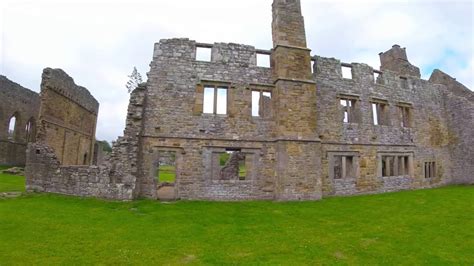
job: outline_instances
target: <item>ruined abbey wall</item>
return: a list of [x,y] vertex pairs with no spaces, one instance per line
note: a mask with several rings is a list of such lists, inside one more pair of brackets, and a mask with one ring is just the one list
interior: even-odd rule
[[[437,186],[451,182],[451,165],[449,146],[453,138],[452,133],[447,126],[443,102],[443,94],[438,85],[420,79],[419,75],[404,75],[410,71],[404,70],[397,72],[387,70],[380,72],[367,65],[358,63],[344,64],[335,59],[316,57],[314,77],[318,86],[318,116],[319,132],[323,145],[323,179],[325,195],[331,195],[384,192],[397,190]],[[330,173],[333,168],[332,162],[335,154],[339,156],[354,156],[359,164],[354,168],[356,173],[349,177],[336,179]],[[395,160],[408,156],[408,169],[384,176],[381,174],[382,156],[390,156]],[[383,103],[385,107],[385,118],[380,112],[381,124],[374,125],[373,103]],[[353,104],[351,121],[344,121],[344,106],[339,102],[344,99],[351,99]],[[425,162],[435,162],[435,175],[429,178],[425,177]],[[405,124],[401,115],[401,107],[408,108],[409,116]],[[344,66],[349,68],[353,78],[344,78],[341,71]],[[401,50],[397,45],[388,51]],[[403,62],[409,70],[415,67]],[[401,65],[396,68],[404,69]]]
[[62,165],[55,150],[47,143],[43,142],[29,143],[27,153],[27,165],[25,170],[26,180],[26,190],[32,192],[46,192],[80,196],[97,197],[109,199],[131,200],[137,197],[138,185],[137,187],[138,166],[139,135],[142,128],[142,113],[145,96],[144,91],[144,87],[140,86],[131,93],[130,101],[126,123],[126,128],[124,132],[124,137],[120,137],[115,143],[108,159],[98,166],[88,166],[84,165],[72,166]]
[[85,88],[76,85],[73,79],[67,75],[63,70],[47,68],[43,71],[41,87],[41,105],[39,115],[38,141],[46,143],[54,150],[59,161],[64,165],[87,165],[91,164],[94,152],[93,147],[95,143],[95,133],[99,104]]
[[[0,165],[25,165],[26,146],[28,142],[35,141],[37,116],[39,108],[39,95],[10,80],[4,76],[0,75],[0,97],[1,101],[0,108]],[[13,131],[9,133],[9,126],[12,116],[16,118],[15,126]]]
[[474,93],[453,78],[439,70],[435,70],[429,79],[431,83],[445,85],[440,87],[442,94],[443,111],[445,112],[446,126],[449,130],[448,134],[449,140],[448,146],[450,154],[451,172],[450,173],[453,183],[466,184],[474,184],[474,128],[473,124],[474,118]]
[[[217,43],[205,44],[186,39],[162,40],[156,44],[147,83],[139,86],[131,95],[124,134],[114,145],[110,157],[99,166],[68,166],[64,164],[77,164],[86,150],[91,153],[92,143],[82,145],[81,139],[92,137],[97,113],[96,103],[70,93],[68,88],[76,88],[71,79],[56,71],[45,70],[42,88],[42,100],[54,104],[41,110],[39,142],[28,145],[27,190],[128,200],[137,198],[203,200],[316,200],[327,196],[364,194],[435,187],[453,183],[469,184],[474,182],[474,126],[474,93],[441,71],[435,71],[429,81],[420,78],[420,69],[409,62],[406,49],[396,45],[380,55],[381,64],[380,71],[362,63],[345,63],[333,58],[312,55],[307,46],[303,19],[299,0],[273,0],[273,50],[259,50],[247,45]],[[79,156],[65,163],[66,147],[78,147]],[[203,60],[197,54],[201,48],[210,49],[210,60]],[[269,55],[270,67],[260,65],[257,58]],[[159,173],[173,176],[171,182]],[[73,144],[63,142],[72,135]],[[73,110],[65,113],[60,110]]]
[[[143,115],[142,159],[139,166],[142,170],[141,196],[156,197],[156,182],[155,173],[160,152],[172,151],[177,153],[178,176],[176,184],[178,196],[182,198],[211,199],[228,198],[231,194],[237,199],[271,198],[274,184],[273,176],[275,145],[271,140],[275,124],[272,117],[251,117],[251,89],[273,89],[271,69],[256,66],[256,49],[250,46],[233,44],[216,44],[212,46],[211,62],[196,61],[196,42],[185,39],[162,40],[155,45],[154,56],[147,84],[146,99]],[[217,154],[225,152],[227,149],[239,149],[248,154],[249,160],[253,162],[254,166],[247,181],[237,182],[233,180],[220,180],[211,178],[212,162]],[[227,114],[203,114],[204,86],[227,88]]]

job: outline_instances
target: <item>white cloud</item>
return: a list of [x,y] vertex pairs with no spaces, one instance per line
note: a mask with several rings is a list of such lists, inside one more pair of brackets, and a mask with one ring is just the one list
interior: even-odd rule
[[[202,42],[229,42],[249,44],[262,49],[271,49],[271,0],[243,0],[235,2],[212,0],[191,1],[187,0],[81,0],[60,1],[50,0],[25,1],[21,0],[10,1],[0,0],[0,73],[29,88],[38,91],[43,67],[61,67],[72,76],[77,83],[88,88],[101,104],[97,134],[99,139],[112,140],[123,133],[128,97],[124,84],[135,65],[145,78],[152,58],[153,43],[165,38],[186,37]],[[314,54],[338,58],[346,62],[361,62],[379,68],[378,53],[387,50],[395,43],[407,48],[410,61],[421,68],[426,79],[434,68],[439,68],[453,76],[469,87],[473,89],[473,2],[469,0],[459,1],[403,0],[391,1],[369,0],[358,1],[342,0],[301,0],[305,18],[308,43]]]

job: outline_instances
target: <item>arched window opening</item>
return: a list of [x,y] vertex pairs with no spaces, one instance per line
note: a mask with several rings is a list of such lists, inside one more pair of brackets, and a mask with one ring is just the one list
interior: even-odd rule
[[8,139],[13,140],[15,135],[16,123],[16,116],[12,116],[10,119],[9,123],[8,132]]

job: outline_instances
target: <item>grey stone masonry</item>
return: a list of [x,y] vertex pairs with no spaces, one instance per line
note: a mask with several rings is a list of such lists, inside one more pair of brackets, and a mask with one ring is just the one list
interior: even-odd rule
[[[0,165],[25,165],[27,142],[35,142],[37,116],[39,109],[40,101],[38,93],[32,91],[23,87],[4,76],[0,75],[0,160]],[[9,132],[10,120],[14,117],[16,121],[13,131]]]
[[[428,81],[421,78],[420,69],[409,62],[406,49],[396,45],[380,54],[381,66],[379,70],[363,63],[346,63],[336,59],[312,54],[307,45],[300,0],[273,0],[272,28],[273,46],[271,50],[260,50],[251,46],[231,43],[206,44],[183,38],[161,40],[155,44],[147,81],[131,93],[124,135],[114,143],[111,155],[100,166],[65,166],[48,143],[33,143],[29,145],[26,173],[28,190],[127,200],[146,198],[166,200],[210,200],[229,201],[252,200],[318,200],[323,197],[378,193],[437,187],[449,184],[474,184],[474,93],[451,77],[436,69]],[[66,85],[66,90],[53,89],[90,111],[97,106],[67,89],[72,80],[60,74],[45,71],[45,79],[57,75],[53,80]],[[269,56],[270,67],[261,67],[257,61],[259,55]],[[198,52],[204,49],[209,51],[210,58],[198,57]],[[54,127],[51,127],[46,136],[54,136]],[[344,69],[350,72],[346,77]]]
[[86,109],[92,113],[96,114],[98,113],[99,105],[98,101],[93,97],[87,89],[81,86],[77,86],[72,78],[66,73],[60,69],[45,68],[43,72],[42,77],[42,85],[49,89],[53,90],[76,103]]
[[62,165],[90,165],[93,161],[95,138],[95,134],[99,104],[86,88],[75,84],[74,80],[61,69],[55,69],[47,68],[43,70],[41,86],[41,101],[38,118],[38,132],[37,136],[38,142],[49,145],[55,152]]
[[144,98],[144,86],[141,85],[131,93],[130,105],[129,105],[126,125],[125,136],[118,139],[113,146],[111,156],[99,166],[65,166],[61,164],[56,155],[54,149],[44,143],[30,143],[28,147],[27,156],[27,165],[25,170],[26,178],[26,187],[27,191],[47,192],[81,196],[97,197],[110,199],[131,200],[137,197],[136,191],[138,186],[136,176],[139,175],[137,166],[139,150],[138,139],[142,126],[141,121]]

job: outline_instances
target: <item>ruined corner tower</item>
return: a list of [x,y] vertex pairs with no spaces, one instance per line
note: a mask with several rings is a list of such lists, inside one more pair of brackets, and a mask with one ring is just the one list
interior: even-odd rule
[[272,34],[273,37],[272,71],[275,87],[275,105],[277,144],[277,189],[276,198],[280,200],[292,200],[303,199],[308,200],[321,198],[320,161],[321,145],[316,132],[316,85],[312,77],[310,49],[307,48],[304,21],[301,10],[300,0],[273,0],[273,9]]

